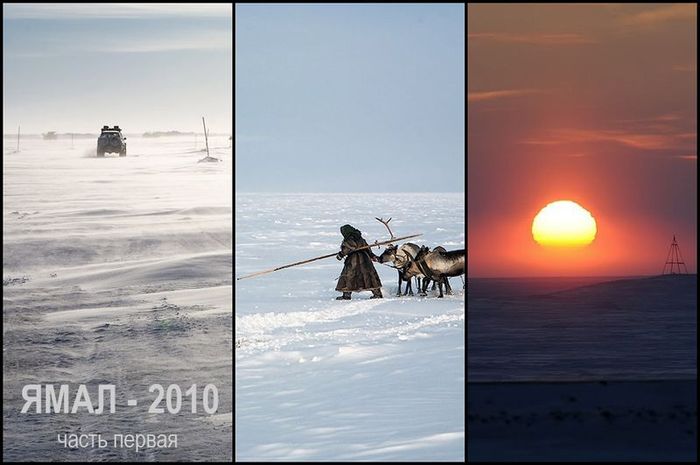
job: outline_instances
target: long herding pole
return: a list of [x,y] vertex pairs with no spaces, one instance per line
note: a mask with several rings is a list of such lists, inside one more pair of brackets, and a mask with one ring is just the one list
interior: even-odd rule
[[203,116],[202,118],[204,129],[205,141],[206,145],[207,157],[209,157],[208,137],[204,118]]
[[[253,277],[271,273],[287,268],[304,264],[319,260],[336,256],[338,252],[310,259],[281,266],[275,268],[254,273],[237,278],[237,280],[240,280]],[[378,242],[357,248],[353,251],[358,251],[368,249],[372,247],[388,244],[398,241],[417,237],[423,235],[421,234],[409,235],[411,236],[397,237],[386,241]]]

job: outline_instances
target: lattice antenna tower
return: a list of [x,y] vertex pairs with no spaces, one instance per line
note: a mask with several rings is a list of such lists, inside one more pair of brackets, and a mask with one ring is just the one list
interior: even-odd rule
[[[687,274],[687,268],[683,260],[681,252],[678,244],[674,234],[673,241],[670,247],[666,262],[663,270],[662,275],[671,274]],[[686,272],[684,273],[681,272],[681,264]]]

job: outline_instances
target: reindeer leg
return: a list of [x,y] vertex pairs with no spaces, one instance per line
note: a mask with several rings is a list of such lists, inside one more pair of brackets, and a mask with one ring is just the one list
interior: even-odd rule
[[403,278],[404,282],[406,282],[406,285],[405,290],[403,294],[404,296],[408,295],[408,293],[410,285],[410,279],[412,278],[406,278],[405,272],[404,271]]
[[452,295],[453,294],[452,289],[449,283],[449,279],[450,278],[446,277],[444,278],[446,291],[448,295]]
[[438,281],[439,294],[439,298],[443,298],[444,297],[443,292],[443,282],[444,278],[439,278]]
[[398,271],[398,290],[396,296],[401,296],[402,280],[402,272],[400,271]]
[[408,295],[413,296],[414,294],[413,290],[412,289],[412,281],[410,277],[407,281],[407,289]]

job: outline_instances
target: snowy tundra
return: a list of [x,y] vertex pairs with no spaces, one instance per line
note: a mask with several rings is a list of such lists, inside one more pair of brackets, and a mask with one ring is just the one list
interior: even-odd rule
[[615,279],[607,278],[541,278],[471,279],[468,307],[468,461],[590,462],[651,461],[662,462],[697,461],[697,278],[696,274]]
[[[384,299],[369,300],[371,292],[353,293],[351,301],[336,301],[335,283],[343,263],[331,258],[261,276],[235,282],[236,398],[235,458],[240,461],[319,460],[460,461],[465,460],[465,398],[464,293],[460,278],[450,279],[455,294],[439,300],[435,291],[424,297],[396,297],[397,270],[375,263],[383,285]],[[253,272],[337,251],[343,238],[338,229],[347,222],[360,229],[368,243],[388,239],[388,232],[374,217],[393,217],[391,224],[395,236],[424,233],[412,242],[433,247],[441,244],[448,250],[464,248],[464,194],[236,194],[235,275],[239,277]]]
[[[128,136],[128,156],[95,157],[96,139],[76,139],[72,149],[70,140],[22,140],[19,153],[14,153],[17,141],[6,138],[3,161],[4,208],[3,213],[3,378],[4,461],[164,461],[227,461],[232,459],[232,242],[232,159],[227,137],[212,137],[209,144],[222,163],[201,163],[203,138],[195,148],[193,137],[142,138]],[[22,414],[22,386],[29,384],[68,384],[74,396],[79,384],[86,384],[94,406],[99,383],[116,385],[116,413],[92,414]],[[178,448],[152,449],[136,452],[131,448],[66,448],[57,441],[57,434],[101,433],[105,438],[116,433],[178,434]],[[213,414],[204,413],[200,399],[197,412],[193,414],[188,396],[179,414],[148,414],[148,409],[157,394],[147,391],[154,384],[178,384],[183,392],[196,382],[201,396],[204,385],[213,383],[219,389],[219,409]],[[139,402],[134,408],[126,404],[131,398]]]

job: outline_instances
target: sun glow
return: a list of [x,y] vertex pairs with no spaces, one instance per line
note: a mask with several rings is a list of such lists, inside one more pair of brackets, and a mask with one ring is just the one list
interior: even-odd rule
[[580,247],[589,245],[595,238],[597,231],[596,221],[588,211],[575,202],[567,200],[561,200],[550,203],[541,210],[535,217],[532,224],[532,234],[535,241],[542,246],[563,247]]

